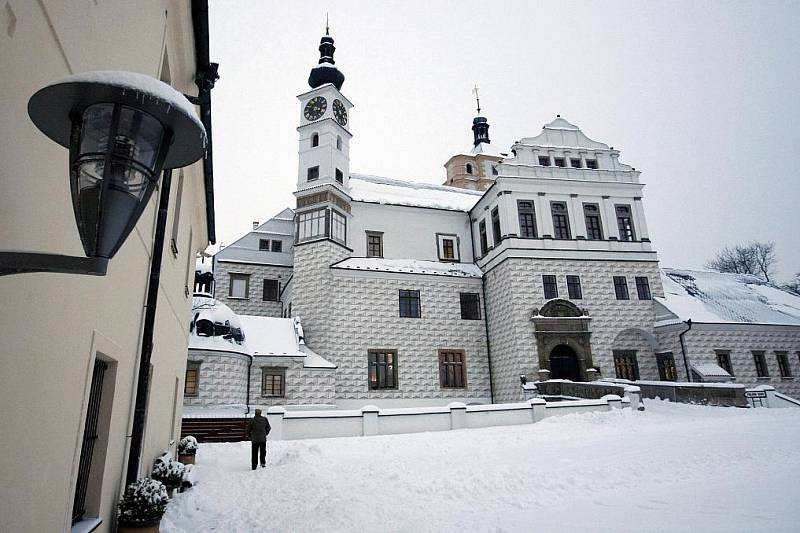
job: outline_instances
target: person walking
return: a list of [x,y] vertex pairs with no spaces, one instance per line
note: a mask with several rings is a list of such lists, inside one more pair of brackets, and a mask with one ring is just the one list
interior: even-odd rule
[[251,442],[251,462],[252,470],[256,470],[260,458],[260,463],[262,468],[266,466],[266,439],[271,429],[270,425],[267,419],[261,415],[261,409],[255,409],[255,414],[253,418],[247,422],[246,436]]

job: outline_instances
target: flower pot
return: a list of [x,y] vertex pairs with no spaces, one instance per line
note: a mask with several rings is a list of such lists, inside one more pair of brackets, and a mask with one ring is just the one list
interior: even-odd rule
[[160,524],[161,518],[150,520],[151,521],[131,523],[119,522],[117,531],[120,533],[160,533]]
[[197,454],[179,454],[178,458],[179,462],[183,463],[184,465],[195,464],[195,455]]

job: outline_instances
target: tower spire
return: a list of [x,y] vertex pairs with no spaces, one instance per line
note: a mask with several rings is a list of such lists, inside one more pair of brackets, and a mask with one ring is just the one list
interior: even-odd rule
[[325,35],[328,36],[329,34],[329,17],[327,11],[326,14],[326,23],[325,30],[326,28]]
[[474,135],[474,146],[476,147],[483,143],[490,143],[489,134],[488,136],[489,125],[487,119],[480,115],[481,112],[478,88],[477,83],[472,90],[476,98],[477,110],[478,115],[473,120],[472,130]]
[[329,33],[329,20],[327,12],[326,14],[325,34],[321,39],[319,47],[320,58],[316,67],[311,70],[308,81],[311,88],[315,88],[328,83],[335,85],[338,90],[340,90],[345,78],[335,65],[334,56],[335,49],[334,40]]

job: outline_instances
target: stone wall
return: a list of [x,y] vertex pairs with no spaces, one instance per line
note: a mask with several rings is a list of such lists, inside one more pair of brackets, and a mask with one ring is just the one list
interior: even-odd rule
[[[282,288],[288,281],[292,275],[292,268],[288,267],[226,262],[222,261],[215,261],[214,272],[215,285],[214,298],[227,305],[237,314],[273,317],[282,317],[282,303],[278,301],[263,301],[263,279],[278,279]],[[248,298],[229,298],[230,284],[230,273],[250,274],[249,291]]]
[[[641,334],[639,344],[631,344],[632,337],[622,336],[620,348],[615,345],[615,339],[624,330],[635,328],[652,335],[655,316],[653,300],[638,300],[634,276],[648,276],[652,296],[663,296],[658,266],[656,262],[584,261],[560,259],[509,258],[485,274],[486,298],[495,393],[495,401],[516,401],[522,398],[519,376],[525,374],[534,380],[538,371],[538,357],[533,324],[530,319],[534,310],[542,307],[545,302],[541,275],[556,275],[559,297],[568,299],[566,275],[580,275],[583,299],[573,301],[578,307],[586,309],[590,318],[592,361],[602,376],[615,377],[612,349],[635,349],[644,375],[652,375],[654,366],[643,359],[652,358],[652,348]],[[630,300],[616,300],[612,276],[626,275]]]
[[[304,368],[302,358],[278,357],[263,357],[255,356],[251,376],[250,402],[251,406],[297,405],[306,405],[335,404],[335,369],[316,369]],[[280,368],[285,368],[285,397],[268,397],[262,396],[262,371],[265,367]]]
[[[717,363],[716,350],[729,350],[732,368],[736,382],[751,387],[759,385],[773,385],[777,391],[800,399],[800,327],[786,326],[766,326],[739,324],[731,325],[717,325],[695,324],[692,330],[685,335],[687,354],[690,364]],[[658,338],[662,349],[673,351],[681,379],[686,379],[678,334],[687,328],[683,323],[677,328],[660,328]],[[752,351],[764,351],[769,377],[760,378],[756,376],[756,371]],[[786,351],[793,378],[781,378],[775,351]]]

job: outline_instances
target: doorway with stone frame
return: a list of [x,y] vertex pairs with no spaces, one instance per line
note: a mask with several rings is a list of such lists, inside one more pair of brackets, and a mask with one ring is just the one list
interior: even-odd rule
[[591,319],[586,311],[567,300],[555,299],[548,302],[540,309],[535,309],[530,320],[534,323],[534,336],[536,337],[540,380],[553,379],[569,379],[573,381],[593,381],[596,375],[592,361],[589,323]]

